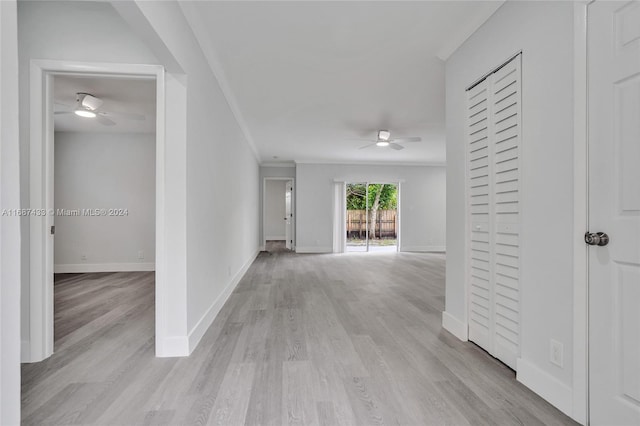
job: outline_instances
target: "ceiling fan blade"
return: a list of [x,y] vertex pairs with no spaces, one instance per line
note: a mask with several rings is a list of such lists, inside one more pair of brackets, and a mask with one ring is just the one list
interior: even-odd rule
[[72,114],[72,111],[55,111],[54,114],[55,115],[68,114]]
[[359,148],[360,149],[365,149],[371,147],[375,145],[375,142],[371,143],[370,143]]
[[396,150],[400,150],[404,149],[404,147],[395,142],[388,144],[389,149],[390,148]]
[[394,143],[401,143],[414,142],[418,142],[422,141],[422,138],[420,137],[408,137],[404,138],[398,138],[393,140]]
[[98,114],[96,117],[96,119],[100,124],[108,126],[112,126],[116,124],[115,122],[108,118],[102,115]]
[[141,114],[124,112],[117,112],[105,111],[98,114],[109,117],[129,119],[129,120],[142,121],[146,120],[145,116]]

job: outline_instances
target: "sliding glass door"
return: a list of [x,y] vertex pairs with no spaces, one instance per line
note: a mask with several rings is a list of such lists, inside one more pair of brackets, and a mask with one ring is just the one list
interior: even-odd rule
[[346,183],[346,252],[385,251],[397,251],[398,209],[398,184],[361,182],[363,183]]

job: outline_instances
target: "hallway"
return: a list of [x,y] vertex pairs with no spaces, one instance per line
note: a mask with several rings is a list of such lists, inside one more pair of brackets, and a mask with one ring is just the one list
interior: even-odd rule
[[444,254],[392,253],[305,255],[277,251],[260,254],[190,358],[154,358],[153,273],[90,274],[62,277],[56,284],[56,353],[45,362],[23,365],[22,411],[24,424],[273,424],[357,424],[454,425],[575,424],[568,418],[515,380],[515,373],[471,343],[463,343],[441,329],[441,315],[444,305]]

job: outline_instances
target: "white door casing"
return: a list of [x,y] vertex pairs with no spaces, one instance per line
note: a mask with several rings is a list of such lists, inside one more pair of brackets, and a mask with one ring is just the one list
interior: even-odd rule
[[606,232],[610,238],[608,246],[589,246],[589,370],[590,422],[594,425],[640,425],[640,2],[620,2],[598,1],[589,6],[588,37],[589,193],[589,232]]
[[346,182],[342,181],[334,181],[333,220],[333,253],[344,253],[346,249]]
[[293,198],[293,181],[287,181],[285,188],[285,241],[285,245],[287,249],[292,250],[293,248],[293,233],[292,224],[293,212],[292,208]]
[[[91,63],[47,60],[31,60],[30,95],[30,208],[46,211],[47,215],[31,215],[30,220],[30,311],[29,354],[22,354],[23,362],[38,362],[53,354],[53,237],[50,227],[54,225],[53,207],[53,76],[57,74],[67,74],[134,77],[157,80],[156,153],[156,338],[156,356],[173,356],[186,354],[184,350],[174,353],[164,347],[165,342],[171,339],[167,330],[167,292],[165,238],[168,229],[164,219],[167,211],[165,183],[165,73],[163,67],[155,65],[116,64]],[[173,126],[167,126],[168,130],[174,130]]]

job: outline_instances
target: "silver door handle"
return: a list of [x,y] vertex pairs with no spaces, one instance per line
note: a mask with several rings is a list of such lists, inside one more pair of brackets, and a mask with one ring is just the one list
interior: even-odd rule
[[600,246],[606,246],[609,242],[609,237],[606,233],[602,232],[592,233],[587,232],[584,237],[585,243],[589,245]]

